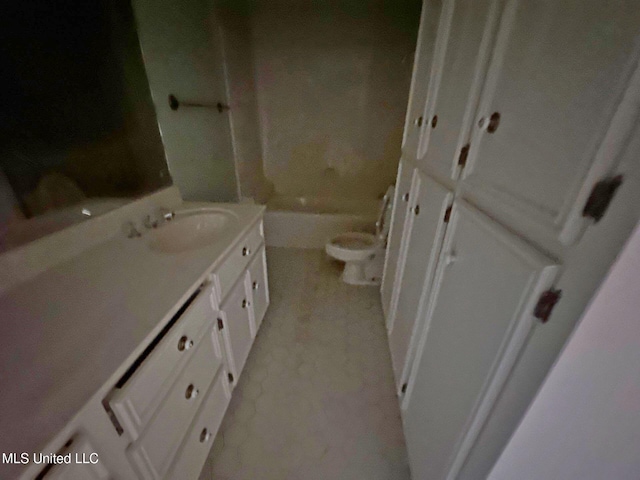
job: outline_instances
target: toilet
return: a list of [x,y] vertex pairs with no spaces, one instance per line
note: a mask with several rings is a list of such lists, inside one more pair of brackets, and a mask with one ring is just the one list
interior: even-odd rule
[[376,235],[364,232],[347,232],[333,237],[325,246],[326,253],[333,258],[346,263],[341,277],[345,283],[353,285],[379,285],[381,281],[385,257],[387,238],[389,231],[394,192],[394,187],[390,186],[383,197],[378,218],[375,225],[376,229]]

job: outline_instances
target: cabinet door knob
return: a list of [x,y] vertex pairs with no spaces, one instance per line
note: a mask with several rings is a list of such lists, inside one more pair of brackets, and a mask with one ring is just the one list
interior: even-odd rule
[[406,202],[409,200],[409,194],[408,192],[406,193],[402,196],[402,200]]
[[242,252],[242,256],[246,256],[250,254],[251,252],[249,248],[245,247],[243,247]]
[[418,206],[417,204],[414,208],[414,214],[417,215],[419,214],[420,210],[419,204]]
[[187,388],[185,392],[185,398],[189,399],[193,399],[197,397],[199,394],[199,390],[192,384],[190,384]]
[[188,350],[193,347],[193,341],[187,338],[189,337],[185,336],[182,336],[179,340],[178,345],[178,349],[179,351],[183,351]]
[[451,264],[455,263],[458,259],[458,258],[455,252],[450,252],[445,255],[444,260],[445,266],[451,265]]
[[435,129],[438,122],[438,116],[436,115],[435,114],[432,118],[431,123],[431,127]]
[[494,133],[497,129],[499,125],[500,121],[500,113],[496,112],[494,112],[490,117],[489,122],[487,126],[487,132],[490,133]]
[[259,283],[256,281],[255,280],[252,284],[252,288],[254,291],[258,290],[259,286]]
[[202,443],[206,443],[211,439],[212,435],[210,431],[206,428],[204,428],[201,433],[200,436],[200,442]]
[[250,306],[251,305],[249,301],[245,299],[243,299],[242,304],[242,308],[246,308]]

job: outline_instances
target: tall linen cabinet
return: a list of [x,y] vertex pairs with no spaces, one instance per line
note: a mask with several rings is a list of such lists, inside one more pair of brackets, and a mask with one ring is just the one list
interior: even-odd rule
[[381,292],[412,474],[415,480],[484,479],[504,447],[606,271],[640,217],[640,130],[639,11],[632,0],[620,0],[615,9],[598,1],[453,0],[424,0],[386,261]]

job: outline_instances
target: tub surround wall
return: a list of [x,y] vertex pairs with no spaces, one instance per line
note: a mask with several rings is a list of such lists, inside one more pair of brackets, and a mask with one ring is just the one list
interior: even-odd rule
[[359,197],[377,199],[394,180],[398,161],[421,3],[409,1],[396,2],[371,0],[360,4],[345,2],[259,2],[251,12],[251,30],[255,68],[256,99],[258,103],[265,174],[280,195],[299,196]]

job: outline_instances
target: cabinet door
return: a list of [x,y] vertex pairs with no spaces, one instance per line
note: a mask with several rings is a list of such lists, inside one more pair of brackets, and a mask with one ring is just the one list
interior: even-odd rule
[[[613,7],[609,2],[576,0],[560,1],[549,0],[539,1],[510,0],[505,7],[476,120],[465,179],[475,195],[509,223],[531,222],[566,244],[575,241],[568,232],[570,221],[582,221],[581,210],[595,180],[587,175],[601,164],[604,175],[608,173],[604,166],[618,157],[630,133],[631,116],[636,117],[640,85],[632,86],[625,99],[623,94],[638,60],[637,40],[640,11],[635,0],[621,0]],[[580,192],[581,202],[576,203]]]
[[499,11],[497,0],[449,0],[446,19],[442,24],[438,42],[441,47],[434,64],[434,72],[429,87],[427,113],[427,124],[422,132],[417,164],[428,167],[442,177],[457,178],[459,158],[462,150],[468,141],[487,64]]
[[423,174],[418,174],[414,185],[415,191],[409,213],[412,217],[411,228],[407,233],[408,241],[405,257],[406,265],[399,283],[399,291],[394,321],[389,334],[389,341],[393,368],[399,393],[405,377],[405,367],[410,356],[410,347],[414,333],[418,328],[417,315],[420,306],[428,295],[445,228],[444,216],[452,196],[444,187]]
[[251,300],[253,308],[253,314],[256,333],[261,324],[269,304],[269,295],[267,275],[266,256],[265,249],[263,246],[256,254],[254,258],[251,262],[248,268],[249,275],[247,277],[248,284],[247,287],[251,292]]
[[394,297],[394,292],[396,289],[396,279],[401,256],[402,245],[404,236],[404,231],[405,221],[409,204],[413,174],[414,169],[410,163],[401,159],[399,166],[394,197],[394,203],[391,220],[391,224],[388,238],[381,290],[381,297],[383,309],[387,323],[388,328],[392,320]]
[[535,324],[533,311],[540,294],[550,286],[556,274],[554,262],[502,228],[487,217],[463,203],[455,203],[444,242],[436,281],[439,287],[427,312],[428,327],[423,334],[403,405],[403,420],[413,478],[443,479],[448,471],[454,454],[459,453],[459,445],[469,434],[469,423],[473,418],[473,425],[486,416],[489,408]]
[[249,273],[245,272],[232,289],[221,307],[218,325],[221,330],[225,345],[227,368],[233,379],[231,384],[236,385],[253,343],[255,329],[250,311],[250,295],[246,288],[246,278]]
[[443,0],[423,0],[418,38],[414,61],[411,86],[404,131],[403,146],[402,151],[405,158],[416,159],[420,133],[425,123],[424,116],[424,111],[433,59],[434,50],[442,9]]

